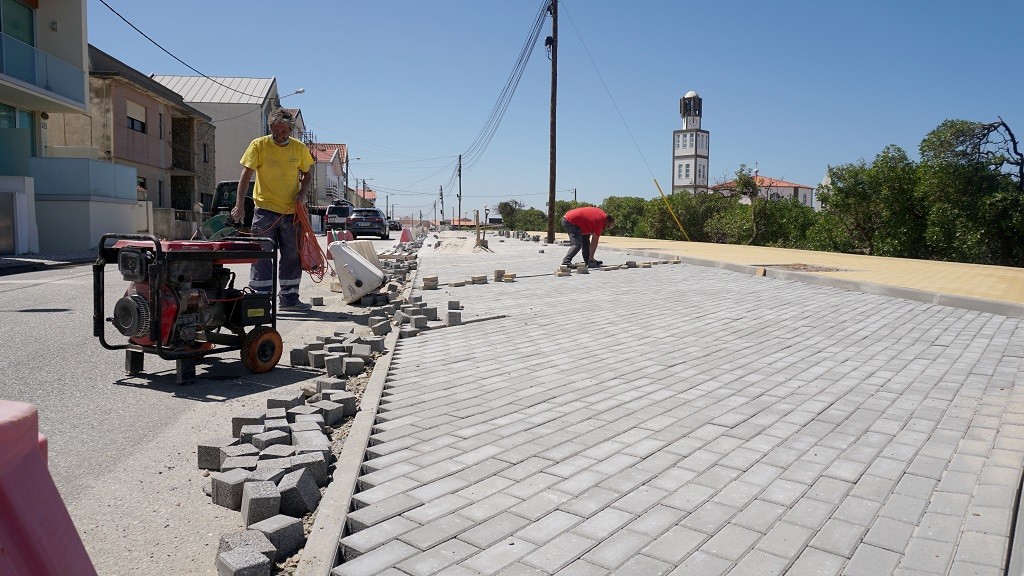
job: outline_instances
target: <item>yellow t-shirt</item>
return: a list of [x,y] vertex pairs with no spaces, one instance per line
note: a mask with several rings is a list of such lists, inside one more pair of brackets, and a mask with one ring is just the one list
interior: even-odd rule
[[272,136],[268,135],[252,140],[240,162],[244,166],[256,171],[254,191],[254,202],[257,207],[283,214],[294,213],[296,197],[299,191],[298,172],[308,172],[313,164],[313,159],[307,147],[294,138],[289,138],[287,146],[279,146],[274,143]]

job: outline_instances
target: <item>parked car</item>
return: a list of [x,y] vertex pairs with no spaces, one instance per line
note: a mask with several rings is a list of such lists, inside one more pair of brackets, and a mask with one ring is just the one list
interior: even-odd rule
[[[217,184],[210,212],[212,217],[222,212],[229,213],[235,206],[238,181],[222,181]],[[244,205],[244,221],[241,228],[246,231],[250,229],[253,217],[254,206],[253,195],[255,181],[251,180],[249,184],[248,190]]]
[[326,227],[330,230],[343,230],[347,228],[348,220],[354,207],[349,203],[345,202],[339,202],[327,207],[325,215],[326,217]]
[[370,235],[377,236],[382,239],[390,239],[390,233],[387,220],[382,211],[376,208],[354,208],[348,219],[347,225],[354,238]]
[[392,230],[397,231],[401,231],[403,228],[400,220],[390,220],[389,223],[389,229]]

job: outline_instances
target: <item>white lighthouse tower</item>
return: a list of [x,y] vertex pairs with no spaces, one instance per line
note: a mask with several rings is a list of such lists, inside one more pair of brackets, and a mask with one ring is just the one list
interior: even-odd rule
[[673,165],[672,192],[686,191],[691,193],[708,192],[709,140],[709,132],[701,129],[702,103],[701,97],[694,91],[688,91],[680,101],[680,112],[683,128],[673,132]]

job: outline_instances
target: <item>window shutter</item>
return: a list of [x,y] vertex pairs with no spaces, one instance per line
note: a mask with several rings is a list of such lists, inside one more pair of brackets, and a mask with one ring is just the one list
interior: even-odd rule
[[127,100],[127,117],[146,123],[146,108],[140,104]]

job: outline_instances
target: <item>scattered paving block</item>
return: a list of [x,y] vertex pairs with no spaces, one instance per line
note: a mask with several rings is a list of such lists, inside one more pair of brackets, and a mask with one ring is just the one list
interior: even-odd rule
[[341,355],[347,353],[347,344],[335,343],[331,343],[325,346],[325,351],[330,355]]
[[375,336],[373,337],[364,337],[360,340],[364,343],[371,347],[370,348],[372,352],[383,352],[385,349],[385,340],[381,337]]
[[253,435],[262,433],[266,431],[264,425],[246,425],[241,428],[239,436],[239,441],[243,443],[251,445]]
[[391,332],[391,326],[390,322],[386,321],[381,321],[371,326],[372,333],[376,336],[382,336],[387,334]]
[[220,471],[221,457],[221,449],[236,445],[239,440],[233,437],[213,437],[202,442],[198,445],[197,454],[198,468],[216,471]]
[[275,561],[279,561],[291,556],[304,546],[305,538],[301,520],[281,514],[254,524],[250,528],[262,532],[276,548]]
[[461,310],[462,308],[460,301],[456,300],[449,300],[447,304],[447,309],[450,310]]
[[241,457],[258,455],[259,451],[253,444],[248,443],[225,447],[220,450],[220,465],[223,467],[225,460],[230,457]]
[[308,353],[303,347],[291,348],[289,354],[289,364],[292,366],[309,366]]
[[344,416],[344,405],[327,400],[321,400],[321,401],[311,404],[310,405],[319,409],[324,418],[325,424],[328,426],[333,426],[341,422]]
[[290,424],[292,435],[297,432],[312,431],[323,431],[323,425],[315,422],[307,421],[302,422],[298,422]]
[[307,414],[300,414],[295,416],[295,424],[299,423],[312,422],[318,425],[319,428],[322,432],[325,425],[325,421],[322,414],[318,412]]
[[253,438],[253,446],[254,446],[261,451],[269,446],[276,444],[287,444],[291,441],[289,433],[279,430],[274,430],[255,435]]
[[345,375],[352,376],[361,374],[365,368],[366,363],[362,358],[352,357],[347,357],[343,359],[343,370]]
[[423,314],[427,319],[429,321],[438,321],[438,311],[436,307],[426,307],[422,309]]
[[248,482],[244,483],[241,505],[241,511],[243,526],[248,527],[252,524],[279,515],[282,496],[273,482],[263,481],[261,482]]
[[368,344],[353,343],[350,348],[349,354],[353,356],[361,358],[365,361],[373,357],[373,351]]
[[213,503],[233,510],[240,510],[243,486],[248,475],[248,471],[241,469],[236,469],[225,472],[214,473],[211,475],[212,481],[212,499]]
[[269,406],[265,413],[264,425],[267,420],[277,419],[281,419],[286,418],[286,408],[282,407],[275,407],[271,408]]
[[274,408],[284,408],[286,411],[291,408],[302,405],[304,401],[303,394],[299,391],[295,391],[291,392],[285,392],[277,394],[267,399],[267,407],[271,409]]
[[405,324],[410,322],[410,318],[408,314],[402,311],[396,311],[392,319],[392,323],[398,326]]
[[328,377],[320,377],[315,380],[316,390],[319,394],[325,391],[336,390],[345,390],[347,384],[347,380],[335,377],[326,376]]
[[447,318],[446,322],[448,326],[460,325],[462,322],[461,312],[456,310],[449,309],[447,313]]
[[[285,415],[283,414],[279,419],[267,419],[264,425],[264,432],[277,431],[290,432],[289,424]],[[285,411],[281,408],[282,413]]]
[[321,496],[320,491],[312,476],[311,472],[305,468],[301,468],[287,474],[280,482],[277,488],[280,492],[281,497],[280,502],[281,512],[290,516],[301,517],[315,510],[320,501]]
[[317,413],[317,409],[304,405],[300,405],[302,406],[297,406],[288,410],[288,419],[293,422],[298,415],[313,414]]
[[310,304],[314,306],[323,306],[324,304],[324,300],[322,296],[310,296]]
[[428,319],[425,315],[418,314],[410,317],[410,323],[413,328],[417,328],[419,329],[426,328]]
[[291,457],[280,457],[276,458],[270,458],[257,461],[256,470],[282,470],[286,472],[291,471],[292,467]]
[[360,305],[365,306],[371,306],[375,304],[376,300],[375,295],[363,295],[359,301]]
[[346,390],[342,391],[330,391],[324,394],[324,399],[341,405],[343,408],[343,416],[354,416],[357,411],[357,400],[354,394],[349,391]]
[[387,317],[378,313],[374,313],[369,316],[367,320],[367,326],[371,326],[377,322],[386,321]]
[[259,424],[263,424],[265,417],[264,412],[249,412],[241,415],[233,416],[231,421],[232,425],[232,436],[237,438],[240,434],[241,427],[245,425]]
[[318,452],[313,452],[297,455],[292,458],[293,469],[298,470],[303,468],[308,470],[315,483],[319,487],[324,487],[329,483],[328,464],[322,453]]
[[276,550],[272,544],[263,533],[256,530],[248,530],[222,535],[219,542],[218,553],[226,552],[238,548],[253,548],[257,550],[269,560],[273,560]]
[[272,564],[258,549],[250,547],[241,547],[218,554],[215,562],[218,576],[270,576]]
[[348,335],[354,333],[354,328],[351,326],[342,326],[337,328],[334,332],[334,336],[339,336],[337,337]]
[[259,460],[265,460],[273,458],[285,458],[293,456],[295,452],[294,446],[287,444],[275,444],[268,447],[260,452],[259,456]]
[[258,456],[233,456],[227,458],[221,463],[221,471],[228,471],[238,469],[249,471],[256,469],[259,458]]
[[325,359],[327,355],[326,351],[320,350],[316,350],[308,352],[309,361],[309,365],[314,368],[325,368]]
[[305,344],[305,348],[307,352],[317,351],[321,351],[324,349],[325,345],[324,341],[320,339],[325,337],[318,336],[316,341]]
[[330,354],[324,357],[324,367],[328,376],[331,377],[344,376],[344,368],[343,361],[345,357],[341,355],[334,354]]
[[257,465],[257,469],[249,473],[245,482],[266,481],[274,482],[276,484],[289,470],[288,468],[278,467],[266,467],[260,468],[258,463]]

